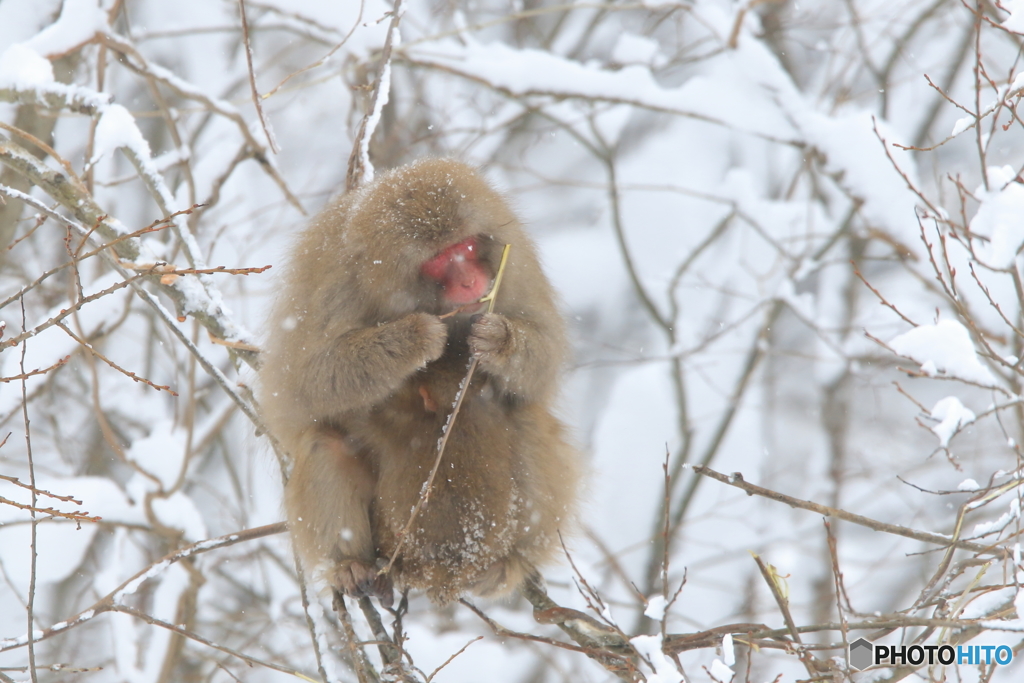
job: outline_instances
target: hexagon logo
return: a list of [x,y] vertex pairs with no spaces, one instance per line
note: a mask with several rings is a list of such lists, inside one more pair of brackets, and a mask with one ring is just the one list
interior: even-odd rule
[[860,638],[849,644],[849,654],[848,661],[851,667],[861,672],[873,664],[873,646],[871,642],[863,638]]

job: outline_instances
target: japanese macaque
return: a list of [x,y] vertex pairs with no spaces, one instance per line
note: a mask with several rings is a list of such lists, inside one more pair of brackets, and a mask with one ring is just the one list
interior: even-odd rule
[[[532,244],[506,202],[470,167],[449,159],[428,159],[391,171],[365,187],[338,198],[314,219],[295,245],[271,319],[261,372],[261,399],[267,423],[295,463],[284,496],[293,541],[308,568],[321,568],[334,588],[353,596],[376,596],[389,606],[394,587],[424,589],[435,602],[444,603],[466,593],[499,595],[513,589],[559,548],[559,532],[571,524],[579,477],[578,457],[550,409],[567,349],[563,324]],[[471,359],[479,362],[452,429],[429,498],[400,542],[437,457],[439,441]],[[505,244],[511,245],[493,313],[477,302],[491,290]],[[380,573],[397,548],[397,559],[388,574]]]

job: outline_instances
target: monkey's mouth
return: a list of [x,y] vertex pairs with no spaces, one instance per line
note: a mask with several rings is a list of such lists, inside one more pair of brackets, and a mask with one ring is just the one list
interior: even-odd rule
[[475,304],[487,293],[490,280],[478,266],[472,270],[479,271],[474,273],[459,272],[458,277],[443,283],[444,298],[447,302],[461,306]]
[[471,302],[455,306],[455,307],[439,316],[440,320],[460,315],[473,315],[486,311],[487,302],[475,300]]

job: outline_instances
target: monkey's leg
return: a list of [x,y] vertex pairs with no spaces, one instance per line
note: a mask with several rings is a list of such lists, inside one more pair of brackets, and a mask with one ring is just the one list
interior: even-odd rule
[[365,463],[349,448],[340,434],[327,429],[311,428],[301,436],[295,453],[296,461],[285,492],[285,502],[294,543],[308,565],[313,566],[325,562],[333,564],[330,582],[344,593],[356,596],[377,596],[384,604],[391,605],[392,587],[388,577],[377,575],[369,515],[375,484],[372,473]]

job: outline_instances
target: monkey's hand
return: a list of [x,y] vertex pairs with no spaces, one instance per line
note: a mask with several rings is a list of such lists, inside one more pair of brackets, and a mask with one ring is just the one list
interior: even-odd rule
[[470,352],[479,359],[480,368],[498,380],[503,390],[515,394],[521,394],[522,378],[527,354],[522,344],[523,334],[518,334],[513,321],[498,313],[486,313],[477,316],[471,328],[468,340]]
[[481,365],[486,369],[490,365],[509,355],[509,345],[511,336],[508,321],[503,315],[492,313],[486,313],[479,316],[472,326],[469,337],[469,346],[472,354],[479,357]]
[[468,340],[470,352],[479,359],[479,367],[497,381],[502,391],[517,400],[537,400],[549,391],[561,360],[557,345],[553,346],[550,339],[543,333],[538,325],[526,319],[511,317],[496,313],[485,313],[476,317],[470,331]]
[[394,345],[394,356],[410,354],[410,360],[419,363],[416,369],[424,367],[428,363],[439,358],[445,350],[448,332],[447,327],[438,316],[417,312],[409,315],[391,324],[394,329],[390,339],[385,339],[384,344],[389,346]]
[[378,574],[378,570],[372,565],[357,559],[340,561],[335,571],[333,585],[343,593],[357,598],[362,597],[377,597],[384,607],[390,608],[393,603],[393,588],[390,576]]

